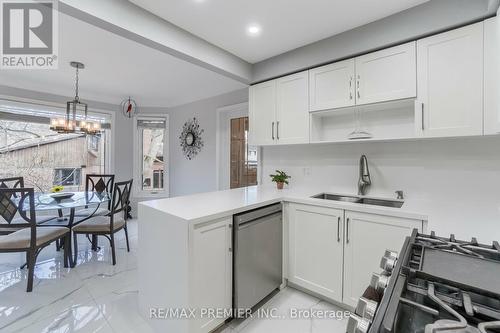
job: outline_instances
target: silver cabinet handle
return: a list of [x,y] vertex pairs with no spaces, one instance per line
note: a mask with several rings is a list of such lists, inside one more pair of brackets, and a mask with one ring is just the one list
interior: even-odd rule
[[340,232],[340,225],[341,219],[342,218],[338,217],[337,233],[337,241],[339,242],[341,241]]
[[359,99],[361,97],[360,94],[360,75],[358,75],[357,78],[357,98]]
[[279,121],[277,121],[276,130],[276,135],[278,141],[279,139]]
[[346,243],[349,243],[350,239],[349,238],[349,226],[350,220],[351,219],[347,218],[346,223]]
[[424,121],[424,103],[422,103],[421,106],[421,118],[422,124],[421,128],[423,132],[425,130]]
[[351,75],[349,82],[349,92],[350,100],[354,99],[353,98],[352,87],[352,82],[353,78]]
[[272,122],[272,140],[274,140],[275,139],[274,134],[274,122]]

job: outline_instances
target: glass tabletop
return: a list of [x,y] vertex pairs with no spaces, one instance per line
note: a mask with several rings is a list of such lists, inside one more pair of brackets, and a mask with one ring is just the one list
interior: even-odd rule
[[[98,193],[99,192],[74,192],[52,193],[35,193],[35,211],[42,211],[64,209],[85,207],[86,206],[93,206],[99,204],[106,203],[111,200],[110,194],[106,192]],[[25,211],[30,209],[29,199],[26,199],[21,209]]]

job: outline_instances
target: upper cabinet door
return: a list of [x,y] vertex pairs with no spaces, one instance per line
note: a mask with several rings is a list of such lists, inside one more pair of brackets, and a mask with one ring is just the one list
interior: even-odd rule
[[309,123],[308,96],[309,98],[308,82],[309,78],[308,71],[299,73],[281,78],[277,80],[277,104],[276,139],[278,144],[284,144],[309,143]]
[[354,59],[351,59],[339,62],[309,70],[309,83],[310,95],[309,110],[314,111],[330,109],[351,106],[355,105],[354,87],[355,81]]
[[411,42],[405,44],[361,56],[355,59],[356,77],[356,104],[360,105],[388,101],[416,97],[416,49],[415,42]]
[[500,133],[500,89],[499,87],[500,79],[500,22],[496,16],[484,21],[484,39],[485,43],[484,48],[484,81],[485,87],[484,108],[484,134],[496,134]]
[[432,137],[481,135],[483,130],[483,24],[482,22],[419,40],[417,44],[417,65],[418,99],[421,104],[421,112],[416,112],[417,127],[417,131],[421,136]]
[[276,80],[272,80],[249,87],[249,144],[254,145],[270,145],[275,143],[276,135]]

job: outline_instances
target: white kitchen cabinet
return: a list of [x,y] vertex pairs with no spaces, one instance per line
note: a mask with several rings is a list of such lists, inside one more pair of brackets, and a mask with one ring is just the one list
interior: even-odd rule
[[308,82],[309,78],[307,70],[303,72],[281,78],[277,80],[277,106],[276,129],[276,142],[279,144],[286,144],[305,143],[309,142],[309,120],[308,103],[309,99]]
[[251,86],[249,92],[250,105],[249,110],[249,141],[251,145],[264,145],[305,143],[309,143],[309,123],[308,100],[308,72],[304,71],[278,79]]
[[481,22],[426,38],[417,41],[417,87],[420,110],[416,110],[416,125],[417,132],[420,136],[433,137],[481,135],[483,131],[483,22]]
[[[196,309],[231,309],[232,305],[232,236],[231,232],[232,222],[232,218],[226,218],[221,220],[199,225],[195,225],[192,234],[192,256],[193,260],[192,265],[192,303]],[[214,316],[201,316],[199,311],[196,320],[191,321],[193,326],[192,332],[207,333],[223,323],[228,318],[214,318]]]
[[356,84],[356,105],[361,105],[416,97],[416,49],[415,42],[408,43],[368,54],[355,58]]
[[309,107],[309,111],[315,111],[346,107],[355,105],[354,87],[355,81],[355,70],[354,59],[349,59],[309,70],[309,92],[310,98]]
[[270,145],[275,143],[276,137],[276,110],[277,106],[276,89],[276,80],[265,82],[249,87],[249,145]]
[[484,87],[485,91],[484,102],[484,134],[488,135],[500,133],[500,62],[500,22],[497,17],[493,17],[484,21]]
[[380,273],[379,263],[386,249],[398,252],[400,251],[406,237],[411,235],[413,229],[416,228],[422,233],[423,223],[421,220],[415,220],[371,214],[357,212],[345,211],[345,221],[344,272],[343,303],[355,307],[359,298],[363,293],[369,284],[371,276],[373,272]]
[[289,204],[289,241],[288,280],[292,283],[340,302],[342,301],[342,272],[343,250],[343,210],[296,204]]

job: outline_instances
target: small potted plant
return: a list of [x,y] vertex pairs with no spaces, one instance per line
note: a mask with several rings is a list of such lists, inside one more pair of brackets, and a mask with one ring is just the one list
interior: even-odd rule
[[283,171],[277,170],[276,169],[276,174],[272,174],[270,175],[272,182],[276,182],[277,186],[277,189],[281,190],[282,189],[283,189],[284,184],[289,184],[288,179],[292,178]]

